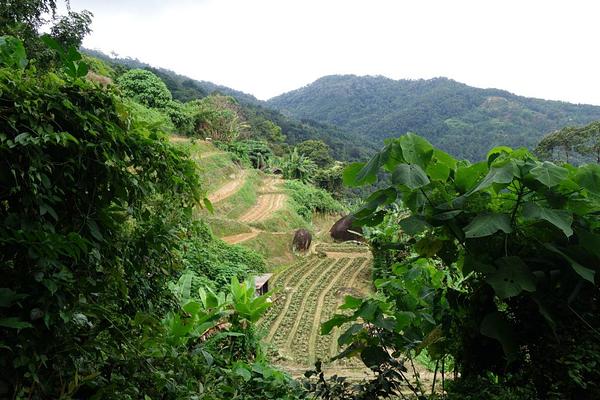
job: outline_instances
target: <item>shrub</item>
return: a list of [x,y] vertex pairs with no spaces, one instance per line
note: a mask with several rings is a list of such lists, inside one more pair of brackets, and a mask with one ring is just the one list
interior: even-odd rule
[[134,69],[126,72],[117,79],[117,83],[126,97],[129,97],[146,106],[153,108],[163,108],[167,106],[172,99],[171,94],[162,80],[150,71],[139,69]]
[[343,211],[344,207],[329,194],[325,190],[317,188],[311,185],[302,183],[301,181],[294,180],[285,182],[285,188],[289,191],[295,206],[296,212],[304,218],[307,222],[311,221],[313,213],[317,212],[324,213],[334,213]]
[[28,70],[0,69],[0,107],[3,116],[0,120],[0,217],[0,264],[2,279],[0,286],[1,388],[12,397],[55,398],[72,396],[85,382],[107,383],[111,376],[120,372],[113,367],[125,357],[129,366],[138,370],[143,363],[139,355],[141,343],[134,340],[144,327],[134,320],[151,311],[160,315],[171,299],[164,285],[180,262],[172,253],[180,244],[180,235],[201,195],[195,164],[154,132],[140,130],[128,118],[127,109],[110,89],[102,90],[80,79],[64,81],[52,73],[39,76]]

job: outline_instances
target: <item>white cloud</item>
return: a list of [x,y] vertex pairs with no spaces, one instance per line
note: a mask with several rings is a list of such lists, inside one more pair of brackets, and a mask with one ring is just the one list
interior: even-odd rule
[[144,1],[70,0],[74,9],[86,8],[95,13],[92,33],[84,42],[85,46],[136,58],[198,79],[211,81],[251,93],[264,99],[309,83],[323,75],[341,73],[384,75],[395,79],[445,76],[474,86],[506,89],[521,95],[600,105],[600,58],[596,54],[596,20],[600,6],[590,1],[480,1],[328,0],[208,0]]

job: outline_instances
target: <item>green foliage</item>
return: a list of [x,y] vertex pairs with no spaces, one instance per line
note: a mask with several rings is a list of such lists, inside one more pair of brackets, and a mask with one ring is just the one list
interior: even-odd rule
[[[572,393],[568,382],[558,372],[564,351],[573,352],[587,341],[575,341],[579,337],[597,334],[600,322],[595,311],[599,302],[597,276],[600,255],[595,247],[600,238],[598,183],[600,167],[592,163],[578,168],[539,161],[524,149],[496,148],[489,152],[487,161],[475,165],[454,159],[411,133],[386,142],[385,147],[367,163],[351,165],[345,173],[346,183],[354,185],[375,182],[382,170],[392,175],[392,185],[373,193],[355,214],[363,225],[379,225],[383,218],[384,226],[374,237],[384,240],[372,244],[386,254],[386,247],[403,255],[386,258],[391,264],[379,267],[377,280],[378,296],[370,300],[347,299],[344,308],[355,310],[352,315],[340,314],[322,326],[325,332],[350,321],[355,324],[340,337],[340,344],[348,346],[342,356],[358,354],[381,370],[399,368],[379,350],[382,356],[373,359],[374,348],[409,358],[425,348],[435,361],[452,354],[462,379],[470,379],[488,371],[501,377],[511,372],[532,383],[540,396]],[[386,219],[387,209],[399,198],[411,215],[404,217],[392,208],[392,215]],[[585,386],[596,377],[588,374],[577,391],[585,398],[597,389]],[[570,370],[577,375],[581,363]],[[411,235],[401,235],[400,227]],[[558,336],[562,349],[557,352]]]
[[312,221],[312,217],[315,212],[324,213],[335,213],[343,211],[345,209],[339,202],[332,198],[330,194],[324,190],[302,182],[297,180],[289,180],[285,182],[285,187],[289,192],[294,203],[295,211],[308,222]]
[[68,47],[72,46],[76,48],[80,47],[84,37],[91,32],[91,26],[93,14],[85,9],[83,11],[78,13],[77,12],[69,11],[67,15],[61,17],[51,29],[51,36],[63,46]]
[[3,167],[0,174],[1,194],[0,264],[3,278],[3,294],[1,364],[3,386],[18,398],[54,398],[71,396],[84,384],[106,384],[108,366],[125,359],[130,366],[143,362],[138,353],[140,344],[131,342],[142,327],[134,321],[137,315],[164,310],[168,302],[164,284],[180,261],[172,255],[180,244],[180,235],[202,194],[194,163],[155,133],[137,129],[117,96],[78,79],[64,81],[52,73],[39,76],[28,70],[0,69],[1,119],[0,151]]
[[247,164],[253,168],[264,170],[269,166],[274,156],[273,152],[267,142],[254,140],[243,140],[225,143],[216,142],[217,146],[234,154],[238,161]]
[[186,231],[186,239],[182,243],[183,252],[182,260],[185,270],[194,272],[199,276],[204,276],[216,287],[224,286],[234,278],[244,279],[251,273],[265,272],[265,263],[262,257],[253,250],[240,246],[231,246],[220,240],[214,238],[205,224],[201,222],[196,222]]
[[376,146],[395,132],[421,132],[436,146],[458,157],[473,161],[483,158],[487,149],[501,145],[516,147],[524,146],[533,149],[544,134],[569,125],[583,125],[600,119],[600,107],[572,104],[521,97],[499,89],[478,89],[444,78],[425,80],[394,80],[383,77],[343,75],[321,77],[310,85],[270,99],[266,104],[301,120],[308,119],[335,126],[341,131],[333,137],[359,137],[358,144],[364,146]]
[[28,63],[27,55],[24,47],[22,41],[19,40],[11,36],[2,36],[0,39],[0,64],[6,67],[21,68],[25,68]]
[[280,165],[284,179],[292,180],[296,179],[306,183],[312,182],[313,177],[317,169],[317,165],[307,157],[299,153],[295,147],[294,150],[280,160]]
[[187,106],[177,101],[171,100],[164,106],[164,111],[168,117],[169,117],[176,129],[179,134],[188,135],[192,133],[194,128],[193,116],[189,106]]
[[171,134],[176,132],[176,128],[167,114],[159,109],[147,107],[131,99],[126,98],[122,100],[124,107],[124,112],[128,113],[129,121],[139,129],[146,132],[160,132],[166,134]]
[[63,72],[68,76],[72,78],[78,78],[86,76],[89,69],[88,65],[82,61],[82,56],[73,45],[69,45],[65,46],[49,35],[45,35],[40,38],[48,47],[56,52],[62,65]]
[[189,105],[193,117],[194,135],[198,135],[203,138],[209,138],[213,140],[227,143],[235,140],[246,128],[239,106],[234,98],[220,95],[212,95],[203,99],[190,102]]
[[128,71],[117,79],[117,83],[123,92],[125,96],[133,99],[142,104],[151,108],[163,108],[167,106],[172,99],[171,94],[162,80],[150,71],[138,69]]
[[330,153],[330,149],[328,145],[321,140],[309,140],[298,143],[295,147],[298,153],[305,156],[314,162],[318,167],[323,168],[330,166],[333,162],[333,159]]
[[545,159],[575,163],[588,162],[593,162],[600,163],[600,122],[594,122],[590,124],[582,127],[566,127],[545,136],[540,142],[536,148],[535,152]]

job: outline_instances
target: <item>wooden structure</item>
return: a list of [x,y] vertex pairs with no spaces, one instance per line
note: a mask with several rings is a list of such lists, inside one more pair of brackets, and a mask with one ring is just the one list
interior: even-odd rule
[[269,289],[268,283],[269,279],[274,275],[271,273],[267,273],[265,274],[259,275],[255,277],[255,292],[257,296],[263,295],[263,294],[267,293]]

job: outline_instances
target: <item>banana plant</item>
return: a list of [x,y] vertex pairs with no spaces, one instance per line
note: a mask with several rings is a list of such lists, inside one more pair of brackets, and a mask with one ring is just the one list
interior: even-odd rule
[[194,272],[188,272],[181,276],[177,283],[169,286],[180,303],[181,311],[169,313],[163,322],[167,330],[170,343],[186,345],[191,339],[198,339],[206,335],[211,329],[230,323],[233,330],[240,328],[246,329],[250,324],[257,322],[271,304],[269,301],[270,293],[256,297],[254,280],[246,280],[240,283],[236,277],[232,278],[231,284],[228,288],[229,293],[221,292],[216,293],[208,287],[202,287],[197,290],[197,296],[193,295],[192,287],[194,276]]

